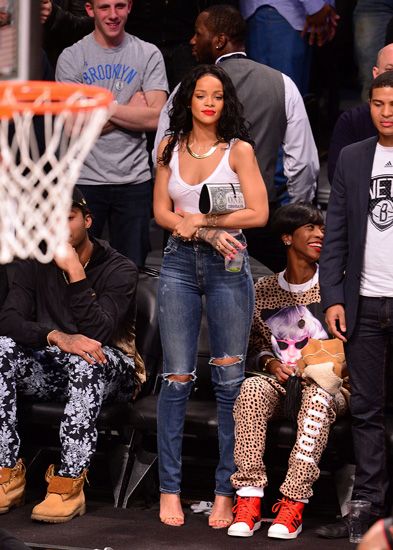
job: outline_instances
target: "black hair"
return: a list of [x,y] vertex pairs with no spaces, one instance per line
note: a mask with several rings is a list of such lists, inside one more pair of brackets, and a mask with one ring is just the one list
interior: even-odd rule
[[377,76],[372,82],[369,91],[369,98],[371,101],[373,93],[373,90],[377,88],[389,87],[393,88],[393,70],[389,70]]
[[85,217],[88,215],[92,217],[92,215],[90,210],[87,206],[82,206],[81,204],[73,202],[72,204],[72,208],[75,209],[79,209],[82,213],[83,217]]
[[73,190],[72,197],[72,208],[80,209],[84,217],[87,215],[91,215],[91,213],[84,196],[80,189],[76,186],[75,185]]
[[239,11],[235,7],[228,5],[221,4],[219,5],[213,5],[203,10],[203,12],[208,14],[208,19],[206,19],[204,23],[210,32],[215,35],[222,33],[228,36],[228,37],[232,43],[244,45],[246,34],[246,23]]
[[324,225],[324,220],[322,212],[317,207],[310,203],[303,202],[296,203],[285,205],[276,210],[272,218],[272,230],[279,236],[286,234],[291,235],[297,229],[302,226],[307,224]]
[[238,138],[248,142],[254,146],[254,143],[249,134],[243,114],[243,107],[237,97],[234,86],[230,78],[224,70],[216,65],[203,64],[195,67],[190,71],[182,81],[173,99],[172,107],[169,113],[170,121],[169,129],[165,133],[170,136],[162,155],[157,161],[164,166],[169,164],[176,143],[186,138],[192,129],[193,122],[190,106],[197,81],[204,76],[209,75],[213,76],[220,80],[223,86],[224,102],[222,113],[217,125],[217,137],[224,142],[229,142],[231,139]]

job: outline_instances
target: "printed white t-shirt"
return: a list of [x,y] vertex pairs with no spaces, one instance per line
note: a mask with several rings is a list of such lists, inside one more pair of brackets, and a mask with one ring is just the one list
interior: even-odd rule
[[393,147],[385,147],[377,144],[373,165],[370,189],[368,217],[364,258],[360,286],[360,295],[372,297],[393,297],[393,165]]

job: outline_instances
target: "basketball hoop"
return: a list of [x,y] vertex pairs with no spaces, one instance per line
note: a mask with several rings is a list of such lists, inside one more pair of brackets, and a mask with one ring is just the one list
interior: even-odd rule
[[0,263],[7,263],[15,257],[24,258],[35,258],[43,263],[51,261],[55,254],[61,254],[69,238],[68,217],[72,202],[72,192],[85,159],[109,117],[113,96],[108,90],[94,86],[65,83],[30,81],[2,81],[0,85]]

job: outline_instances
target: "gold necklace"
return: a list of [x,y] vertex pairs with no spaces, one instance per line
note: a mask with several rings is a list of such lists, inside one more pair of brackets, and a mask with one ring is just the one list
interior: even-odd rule
[[188,139],[187,137],[186,146],[187,152],[194,158],[199,159],[203,159],[208,157],[212,155],[216,150],[218,146],[221,141],[220,139],[215,142],[212,146],[206,153],[200,154],[195,153],[191,148],[190,148]]

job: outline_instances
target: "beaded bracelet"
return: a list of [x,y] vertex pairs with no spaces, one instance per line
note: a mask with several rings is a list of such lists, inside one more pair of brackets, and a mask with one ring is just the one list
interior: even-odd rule
[[273,361],[279,361],[281,364],[281,361],[275,357],[269,357],[265,362],[262,368],[262,369],[264,372],[268,372],[267,369],[268,365]]

